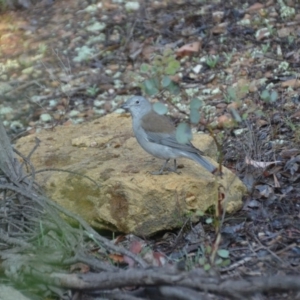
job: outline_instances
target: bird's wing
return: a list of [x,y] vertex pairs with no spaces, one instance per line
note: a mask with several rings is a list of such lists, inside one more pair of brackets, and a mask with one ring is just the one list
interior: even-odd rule
[[170,147],[180,150],[185,151],[192,153],[203,155],[203,153],[192,145],[190,142],[183,144],[179,143],[176,138],[176,129],[174,125],[166,116],[162,116],[152,112],[143,117],[141,121],[141,126],[145,133],[146,133],[146,137],[148,141]]
[[192,143],[189,142],[185,144],[180,143],[177,141],[175,133],[171,134],[173,135],[168,134],[164,134],[153,132],[148,132],[147,135],[147,139],[151,142],[159,144],[170,147],[176,149],[188,152],[197,154],[204,155],[204,153],[198,149],[193,146]]
[[160,133],[163,132],[170,133],[175,132],[175,127],[173,123],[171,122],[169,118],[163,115],[159,115],[153,111],[152,111],[141,118],[141,126],[144,130],[146,132]]

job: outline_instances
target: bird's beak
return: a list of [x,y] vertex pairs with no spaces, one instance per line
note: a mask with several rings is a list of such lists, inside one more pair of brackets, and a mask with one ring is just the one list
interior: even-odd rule
[[127,111],[129,110],[129,105],[125,103],[122,105],[121,104],[121,108]]

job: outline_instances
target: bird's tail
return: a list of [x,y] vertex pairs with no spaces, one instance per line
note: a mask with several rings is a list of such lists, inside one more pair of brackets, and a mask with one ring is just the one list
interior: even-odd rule
[[211,163],[206,159],[199,154],[193,153],[189,153],[188,159],[189,158],[193,160],[202,166],[210,172],[213,173],[218,169]]

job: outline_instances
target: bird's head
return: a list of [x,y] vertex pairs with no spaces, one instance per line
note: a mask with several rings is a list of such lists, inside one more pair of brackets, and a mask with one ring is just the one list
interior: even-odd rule
[[132,117],[141,117],[147,114],[152,111],[152,104],[145,98],[141,96],[132,96],[134,97],[129,98],[121,107],[126,110],[127,110],[131,113]]

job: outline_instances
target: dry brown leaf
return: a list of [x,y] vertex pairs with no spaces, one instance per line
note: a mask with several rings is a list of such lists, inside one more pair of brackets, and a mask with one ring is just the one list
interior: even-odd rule
[[133,241],[130,246],[130,251],[135,254],[136,254],[140,253],[143,247],[142,243],[138,241]]
[[112,10],[117,9],[119,5],[117,4],[111,3],[111,1],[103,0],[105,1],[100,1],[102,2],[102,6],[104,10]]
[[78,269],[80,273],[88,273],[90,271],[90,267],[87,265],[83,263],[77,263],[70,266],[70,271],[73,272],[78,271]]
[[181,77],[177,74],[175,75],[173,75],[169,76],[172,81],[176,83],[182,82],[181,81]]
[[265,7],[264,6],[264,5],[260,3],[256,3],[252,5],[246,10],[248,13],[252,13],[257,11]]
[[295,156],[299,154],[300,150],[295,148],[291,149],[283,149],[280,153],[281,157],[286,158],[290,158]]
[[182,57],[191,55],[191,54],[199,52],[201,44],[200,41],[198,41],[188,44],[185,45],[176,50],[176,56],[178,57]]
[[263,162],[255,161],[246,157],[245,159],[245,163],[249,165],[251,165],[257,168],[265,168],[269,166],[277,163],[281,163],[281,161],[267,162]]
[[148,60],[146,61],[150,61],[153,56],[153,52],[154,54],[157,48],[153,46],[149,45],[145,45],[147,46],[143,47],[142,51],[142,55],[143,59]]
[[279,188],[280,188],[280,184],[276,176],[276,174],[273,174],[274,182],[274,187]]
[[278,29],[277,33],[279,38],[282,38],[287,37],[295,31],[295,28],[291,27],[283,27],[285,28]]
[[224,16],[224,12],[222,11],[216,11],[212,13],[212,17],[214,22],[217,23],[218,23],[222,20]]
[[234,121],[230,114],[225,114],[218,117],[217,121],[218,125],[218,128],[226,128],[230,127],[234,125]]
[[260,41],[264,39],[269,37],[270,35],[270,33],[269,28],[262,28],[258,30],[258,33],[256,39],[258,41]]
[[228,22],[223,22],[225,23],[221,23],[216,26],[215,25],[212,29],[212,33],[215,34],[222,34],[226,32],[228,24]]
[[291,116],[292,119],[298,119],[300,116],[300,110],[297,111],[292,115]]
[[292,79],[285,81],[281,83],[281,86],[284,87],[288,87],[299,88],[300,86],[300,80],[296,79]]
[[116,263],[123,263],[124,261],[124,257],[123,255],[115,254],[110,254],[108,255],[111,260]]
[[152,266],[157,267],[159,267],[166,264],[166,259],[164,255],[158,252],[149,251],[143,256],[144,260]]

